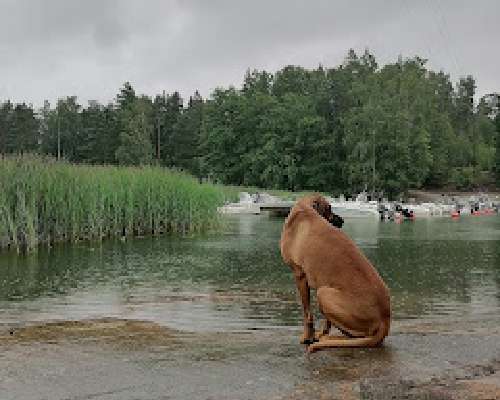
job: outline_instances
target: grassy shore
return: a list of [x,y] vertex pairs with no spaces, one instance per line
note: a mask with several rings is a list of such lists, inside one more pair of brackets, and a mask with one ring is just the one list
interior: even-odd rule
[[152,235],[167,233],[185,233],[205,231],[218,225],[217,207],[233,196],[232,191],[225,191],[223,187],[200,183],[189,175],[155,167],[132,168],[127,167],[75,165],[43,157],[26,155],[0,158],[0,249],[7,248],[23,251],[32,251],[40,245],[63,241],[100,240],[106,237]]
[[[287,201],[294,201],[302,197],[310,195],[320,193],[316,191],[295,191],[295,192],[283,190],[275,189],[265,189],[252,186],[240,186],[228,185],[226,186],[222,186],[221,189],[224,193],[226,198],[233,202],[237,202],[239,198],[239,194],[242,192],[250,193],[248,194],[265,193],[277,197],[282,200]],[[328,195],[327,193],[323,193],[321,194]]]

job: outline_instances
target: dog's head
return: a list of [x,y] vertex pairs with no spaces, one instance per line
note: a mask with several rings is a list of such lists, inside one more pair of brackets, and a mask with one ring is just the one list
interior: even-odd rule
[[332,212],[331,206],[329,202],[322,196],[315,196],[311,198],[311,205],[314,210],[320,215],[328,221],[329,223],[338,228],[342,228],[344,221],[342,217]]

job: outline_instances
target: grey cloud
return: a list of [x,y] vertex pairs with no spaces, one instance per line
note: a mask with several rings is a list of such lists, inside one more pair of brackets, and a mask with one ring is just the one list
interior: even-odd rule
[[351,46],[360,52],[367,46],[374,52],[380,63],[394,61],[398,55],[411,56],[417,54],[429,59],[431,67],[449,72],[455,80],[461,75],[472,74],[477,80],[479,94],[500,90],[498,68],[500,57],[492,44],[500,30],[496,20],[500,12],[500,4],[496,0],[476,2],[452,0],[437,2],[426,0],[415,2],[408,0],[362,1],[264,1],[208,0],[174,1],[150,0],[143,2],[127,0],[46,0],[28,1],[0,0],[0,99],[9,97],[17,101],[28,100],[40,105],[45,97],[53,101],[59,96],[77,94],[81,101],[96,99],[104,102],[112,100],[122,83],[130,80],[139,92],[152,95],[163,91],[180,90],[185,97],[199,88],[206,97],[215,86],[239,85],[246,68],[276,70],[287,64],[297,64],[312,68],[318,65],[337,66]]

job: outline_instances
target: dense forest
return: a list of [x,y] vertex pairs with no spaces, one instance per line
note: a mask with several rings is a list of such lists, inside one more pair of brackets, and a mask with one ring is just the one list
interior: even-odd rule
[[275,73],[254,70],[246,72],[241,88],[216,88],[208,99],[203,99],[197,91],[186,103],[178,92],[162,93],[153,98],[137,94],[130,83],[125,83],[112,103],[105,105],[92,101],[84,108],[74,96],[62,98],[54,106],[46,102],[40,111],[25,103],[14,104],[7,99],[0,103],[0,154],[31,152],[48,154],[77,163],[135,165],[154,164],[187,171],[200,178],[206,178],[219,183],[293,190],[318,190],[333,193],[354,193],[363,189],[383,191],[391,197],[410,188],[450,187],[466,189],[500,183],[500,116],[485,96],[475,103],[475,82],[472,76],[464,77],[454,84],[447,73],[431,71],[423,58],[400,59],[380,67],[369,50],[359,55],[350,50],[342,64],[334,68],[319,67],[311,70],[296,66],[287,66]]

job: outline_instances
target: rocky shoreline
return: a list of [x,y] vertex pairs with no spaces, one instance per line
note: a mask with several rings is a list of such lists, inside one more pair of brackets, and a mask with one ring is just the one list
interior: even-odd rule
[[196,333],[183,332],[146,321],[118,320],[111,319],[61,322],[21,327],[12,332],[6,326],[0,330],[0,385],[3,400],[23,399],[36,400],[50,393],[53,400],[84,398],[111,399],[215,398],[220,399],[375,399],[485,400],[500,398],[500,333],[498,318],[492,315],[476,321],[394,321],[394,328],[383,347],[371,349],[336,349],[307,355],[298,341],[300,331],[287,329],[240,332]]

